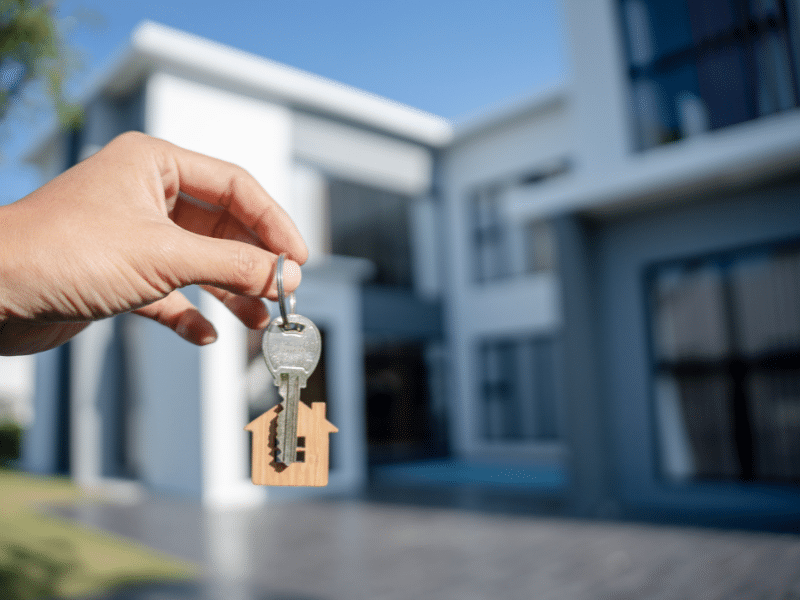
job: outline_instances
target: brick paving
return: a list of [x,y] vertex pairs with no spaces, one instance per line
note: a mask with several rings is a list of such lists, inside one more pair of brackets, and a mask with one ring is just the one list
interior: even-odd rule
[[800,536],[790,535],[577,520],[356,501],[275,503],[258,509],[221,512],[204,511],[197,505],[151,498],[136,505],[90,504],[58,510],[74,519],[137,539],[155,548],[203,564],[205,580],[188,585],[154,587],[115,592],[107,600],[187,600],[191,598],[235,600],[506,600],[529,600],[800,599]]

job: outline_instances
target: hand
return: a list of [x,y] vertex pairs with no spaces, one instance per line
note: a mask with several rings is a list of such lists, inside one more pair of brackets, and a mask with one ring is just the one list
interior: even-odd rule
[[130,311],[158,321],[194,344],[204,345],[217,339],[213,325],[176,289],[197,283],[218,298],[249,328],[263,328],[270,318],[261,297],[276,299],[275,265],[278,253],[287,252],[283,279],[287,294],[298,286],[301,267],[307,257],[307,248],[289,216],[246,171],[229,163],[198,154],[138,133],[128,133],[18,202],[0,208],[0,355],[33,353],[59,346],[95,320]]

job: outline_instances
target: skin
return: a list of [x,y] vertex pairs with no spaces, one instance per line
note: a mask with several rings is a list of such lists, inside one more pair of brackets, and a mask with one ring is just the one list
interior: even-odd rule
[[128,311],[156,320],[193,344],[204,345],[216,340],[214,327],[177,289],[197,283],[224,303],[248,328],[265,328],[270,317],[261,298],[277,299],[275,272],[277,255],[285,251],[284,284],[287,294],[300,283],[300,266],[307,260],[307,248],[290,217],[246,171],[234,165],[137,133],[127,133],[113,140],[106,147],[21,200],[0,208],[0,355],[29,354],[57,347],[95,321]]

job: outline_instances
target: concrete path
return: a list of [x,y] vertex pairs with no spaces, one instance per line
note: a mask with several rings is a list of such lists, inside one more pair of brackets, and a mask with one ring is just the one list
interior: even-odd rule
[[532,600],[765,599],[800,600],[800,536],[583,521],[438,508],[425,508],[358,501],[335,501],[273,504],[256,510],[208,512],[195,505],[153,498],[135,505],[89,504],[57,511],[76,520],[134,538],[155,548],[205,565],[206,579],[192,584],[150,587],[116,592],[102,600],[382,600]]

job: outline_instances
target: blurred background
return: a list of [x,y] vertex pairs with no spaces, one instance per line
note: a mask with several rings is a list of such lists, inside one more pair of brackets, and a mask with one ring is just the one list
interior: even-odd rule
[[325,401],[338,433],[331,436],[331,484],[323,490],[260,489],[249,484],[250,438],[244,426],[278,401],[260,352],[260,332],[249,332],[199,290],[187,290],[220,331],[218,343],[198,350],[152,323],[126,316],[95,324],[68,345],[45,354],[0,361],[0,395],[9,430],[25,433],[6,459],[25,472],[66,475],[81,485],[127,498],[173,497],[211,508],[250,507],[319,495],[541,515],[621,519],[796,532],[800,526],[800,4],[797,0],[549,0],[500,3],[304,3],[234,2],[221,6],[177,1],[159,3],[59,2],[54,12],[64,45],[76,58],[64,66],[64,103],[55,95],[65,129],[42,106],[36,85],[11,89],[3,142],[7,203],[96,151],[122,131],[137,130],[243,165],[288,210],[312,250],[297,297],[299,310],[323,331],[323,358],[302,398]]

